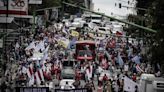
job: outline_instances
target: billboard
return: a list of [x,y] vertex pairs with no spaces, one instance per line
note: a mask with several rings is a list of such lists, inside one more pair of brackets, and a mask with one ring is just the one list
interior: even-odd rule
[[27,15],[28,13],[28,0],[8,0],[8,12],[7,9],[7,0],[0,0],[0,8],[1,6],[0,10],[0,14],[7,14],[7,11],[10,16],[10,14],[15,15]]

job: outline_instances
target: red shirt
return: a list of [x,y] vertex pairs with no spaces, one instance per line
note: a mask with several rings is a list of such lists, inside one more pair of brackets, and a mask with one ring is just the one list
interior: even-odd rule
[[108,79],[107,75],[106,77],[105,75],[103,78],[104,81],[107,81]]

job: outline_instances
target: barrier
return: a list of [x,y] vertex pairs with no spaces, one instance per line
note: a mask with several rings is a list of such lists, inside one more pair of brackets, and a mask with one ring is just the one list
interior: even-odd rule
[[47,87],[16,87],[15,89],[17,90],[14,92],[49,92],[49,88]]
[[55,92],[87,92],[87,89],[83,88],[80,88],[76,89],[55,89]]

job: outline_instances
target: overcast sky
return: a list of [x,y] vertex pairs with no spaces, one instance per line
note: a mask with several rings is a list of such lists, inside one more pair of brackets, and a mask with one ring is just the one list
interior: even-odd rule
[[[118,15],[123,16],[125,16],[130,13],[135,13],[133,8],[128,9],[123,7],[120,9],[118,4],[121,3],[122,3],[122,6],[127,6],[134,7],[135,6],[134,2],[135,4],[135,0],[129,0],[130,2],[129,6],[128,4],[128,0],[93,0],[94,6],[94,10],[97,11],[98,11],[99,8],[99,12],[105,13],[107,15],[111,15],[111,12],[113,12],[114,16],[117,16],[118,18]],[[115,5],[116,2],[116,7]]]

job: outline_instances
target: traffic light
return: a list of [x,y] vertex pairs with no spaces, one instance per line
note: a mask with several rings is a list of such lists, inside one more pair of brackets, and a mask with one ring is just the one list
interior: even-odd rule
[[121,2],[120,4],[119,2],[119,8],[123,7],[122,6]]
[[130,3],[130,1],[128,1],[128,6]]

